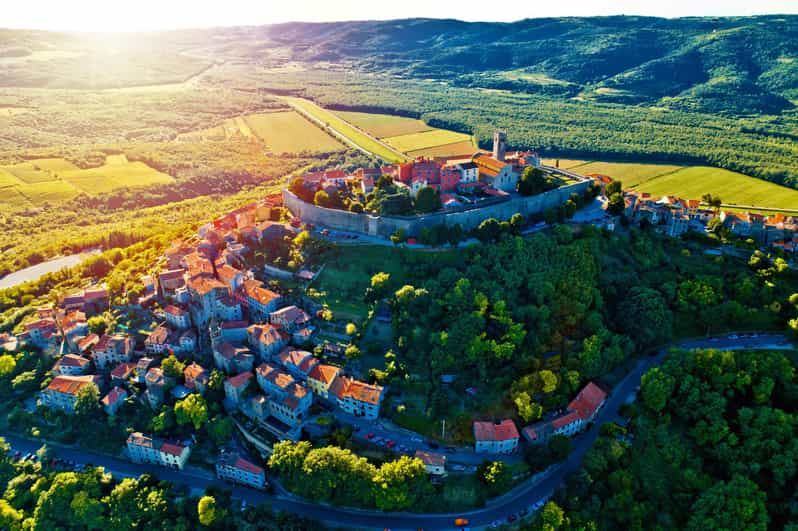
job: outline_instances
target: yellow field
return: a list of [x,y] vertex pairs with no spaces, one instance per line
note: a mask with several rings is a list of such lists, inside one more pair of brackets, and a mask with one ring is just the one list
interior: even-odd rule
[[242,121],[250,132],[265,143],[268,150],[273,153],[322,152],[335,151],[345,149],[341,143],[294,111],[247,115]]
[[325,109],[306,99],[288,96],[279,98],[295,108],[316,120],[323,127],[328,127],[333,129],[361,148],[385,160],[392,162],[403,162],[407,158],[387,148],[373,138],[329,110]]
[[334,113],[350,123],[364,130],[375,137],[381,139],[396,136],[431,130],[432,128],[422,121],[416,119],[398,116],[382,114],[376,114],[359,112],[334,111]]
[[399,150],[406,153],[444,145],[470,141],[470,135],[439,129],[434,130],[397,136],[383,139],[386,143]]
[[418,150],[408,152],[408,155],[414,158],[420,156],[432,158],[439,157],[470,155],[477,152],[478,150],[471,141],[463,141],[465,142],[460,142],[449,144]]
[[95,168],[81,169],[65,159],[37,159],[14,165],[0,167],[0,204],[12,209],[20,209],[68,200],[82,193],[95,194],[107,192],[122,187],[138,187],[172,182],[173,178],[150,167],[142,162],[129,162],[125,155],[108,155],[105,165]]

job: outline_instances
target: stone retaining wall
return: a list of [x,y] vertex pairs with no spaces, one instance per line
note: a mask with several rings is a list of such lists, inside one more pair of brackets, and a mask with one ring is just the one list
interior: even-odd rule
[[500,221],[509,220],[516,212],[527,216],[539,213],[562,204],[574,193],[582,194],[592,184],[590,179],[531,196],[509,196],[505,198],[490,200],[478,205],[470,205],[428,214],[409,216],[378,216],[365,213],[357,213],[321,207],[305,202],[286,189],[282,189],[284,204],[293,215],[305,222],[323,226],[338,230],[365,234],[387,238],[399,229],[404,229],[408,235],[417,236],[422,228],[443,224],[450,226],[460,224],[466,232],[476,227],[485,219],[494,218]]

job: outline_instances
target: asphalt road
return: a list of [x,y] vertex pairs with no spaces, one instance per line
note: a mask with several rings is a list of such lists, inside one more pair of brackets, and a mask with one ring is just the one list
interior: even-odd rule
[[[573,439],[574,449],[570,456],[542,481],[522,484],[501,497],[491,501],[483,508],[455,514],[442,514],[382,513],[378,511],[347,509],[309,502],[284,493],[271,495],[253,489],[238,487],[232,488],[234,497],[252,504],[267,502],[276,510],[302,515],[345,528],[399,529],[455,529],[454,519],[458,517],[468,518],[471,528],[486,526],[496,520],[506,521],[506,517],[519,511],[550,495],[568,475],[578,470],[585,454],[598,437],[600,424],[616,419],[620,408],[639,385],[641,376],[649,369],[662,363],[668,351],[664,349],[655,356],[644,359],[615,387],[589,429]],[[130,477],[149,472],[159,478],[199,489],[215,484],[231,487],[207,474],[193,471],[179,471],[133,463],[71,448],[55,448],[59,457],[80,463],[90,463],[96,466],[102,466],[116,477]],[[692,340],[676,345],[683,348],[755,349],[792,348],[789,342],[783,335],[775,334],[746,335],[735,334],[718,338]],[[7,435],[3,435],[13,448],[24,453],[34,452],[42,443]]]

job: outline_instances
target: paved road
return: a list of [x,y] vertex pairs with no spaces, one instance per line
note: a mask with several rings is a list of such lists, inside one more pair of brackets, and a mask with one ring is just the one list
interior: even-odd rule
[[[585,454],[598,437],[600,424],[616,419],[620,408],[639,385],[642,374],[665,359],[668,351],[664,349],[655,356],[644,359],[615,387],[589,430],[574,438],[574,449],[570,456],[549,476],[539,482],[525,483],[480,509],[454,514],[433,514],[429,515],[405,513],[384,514],[377,511],[346,509],[308,502],[286,494],[271,495],[252,489],[237,487],[232,489],[234,497],[255,504],[268,501],[275,510],[298,514],[348,528],[394,529],[454,529],[454,517],[469,518],[471,527],[485,526],[498,519],[505,520],[508,515],[513,514],[550,495],[569,474],[578,470]],[[203,489],[212,484],[221,483],[203,472],[178,471],[132,463],[75,449],[58,448],[57,453],[60,457],[81,463],[91,463],[103,467],[117,477],[135,476],[147,472],[165,480],[187,485],[192,488]],[[751,349],[767,349],[794,348],[783,335],[775,334],[745,335],[733,334],[724,337],[686,341],[677,346],[684,348]],[[3,435],[16,451],[34,452],[42,443],[7,435]]]

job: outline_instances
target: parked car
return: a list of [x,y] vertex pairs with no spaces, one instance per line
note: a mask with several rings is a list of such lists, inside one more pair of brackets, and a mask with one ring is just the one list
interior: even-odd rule
[[454,525],[457,527],[461,527],[468,526],[470,522],[469,521],[468,519],[464,518],[456,518],[454,521]]
[[374,432],[369,432],[366,436],[366,438],[370,440],[374,438],[375,436]]
[[393,448],[396,446],[396,442],[391,440],[388,440],[386,444],[387,447],[392,449]]

